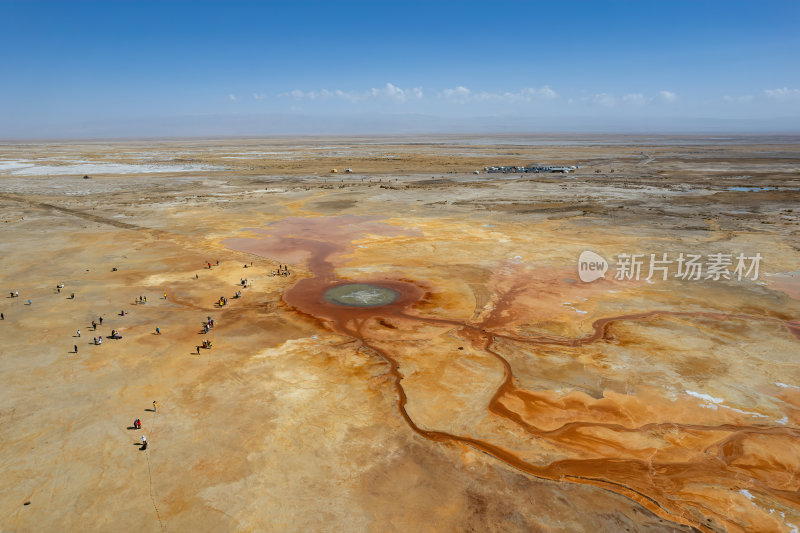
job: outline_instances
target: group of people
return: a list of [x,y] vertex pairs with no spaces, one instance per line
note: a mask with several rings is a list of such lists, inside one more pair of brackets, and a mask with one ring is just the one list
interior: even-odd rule
[[[92,330],[96,331],[99,321],[99,325],[103,325],[103,319],[101,315],[97,320],[91,320]],[[145,435],[141,435],[141,450],[147,450],[148,442]],[[138,418],[133,421],[133,429],[141,430],[142,426],[141,420]],[[117,339],[122,338],[118,330],[112,328],[111,337]],[[93,337],[93,345],[101,345],[103,338],[102,336]],[[17,289],[10,292],[10,298],[19,298],[19,292]],[[213,327],[214,321],[208,316],[208,321],[204,324],[206,328]],[[203,348],[211,348],[211,341],[203,340]],[[56,285],[57,293],[60,293],[62,288],[65,286],[63,282]],[[138,303],[146,303],[146,297],[141,295],[138,299]],[[157,413],[158,404],[153,400],[153,412]],[[81,332],[79,328],[76,332],[76,337],[81,338]],[[74,345],[73,349],[74,353],[78,354],[78,346]],[[5,319],[4,314],[0,312],[0,321]],[[126,312],[122,310],[119,316],[125,316]],[[156,333],[160,335],[160,330],[157,326]],[[70,298],[74,298],[74,293],[72,293]],[[163,298],[167,298],[166,292]]]
[[[13,298],[18,298],[19,296],[19,291],[17,290],[13,290],[15,291],[10,291],[10,297]],[[28,298],[27,305],[31,305],[32,301],[29,299]]]
[[[214,320],[208,315],[206,321],[203,322],[203,332],[207,334],[210,330],[210,329],[214,327]],[[211,348],[212,342],[206,339],[202,341],[202,345],[197,347],[197,354],[199,355],[201,347],[206,349]]]
[[[203,325],[204,331],[207,334],[214,326],[214,320],[209,316]],[[200,354],[200,348],[209,349],[212,347],[212,340],[204,339],[201,346],[197,346],[197,353]],[[288,267],[281,265],[278,271],[273,271],[273,275],[289,275]],[[96,331],[98,325],[103,325],[103,319],[100,315],[97,320],[91,320],[92,330]],[[141,420],[137,418],[133,424],[133,429],[140,430],[142,427]],[[228,303],[228,299],[222,295],[218,301],[220,308]],[[118,330],[112,328],[111,337],[120,340],[121,336]],[[148,443],[146,437],[142,434],[141,439],[142,443],[141,450],[146,450]],[[93,337],[93,345],[101,345],[103,338],[102,336]],[[244,288],[248,287],[249,281],[245,278],[240,278],[240,285]],[[10,298],[19,298],[19,290],[10,291]],[[147,300],[145,296],[139,296],[137,300],[138,304],[145,304]],[[56,285],[57,292],[60,293],[62,288],[65,286],[63,282]],[[239,290],[235,294],[235,298],[242,298],[242,291]],[[157,404],[154,400],[153,405],[153,411],[157,413]],[[127,313],[123,308],[119,315],[124,317]],[[74,353],[78,354],[78,346],[74,345]],[[80,338],[80,330],[77,329],[76,336]],[[161,334],[160,329],[156,327],[156,334]],[[0,319],[5,319],[4,315],[0,312]],[[167,300],[167,294],[165,291],[163,299]],[[211,263],[207,263],[208,269],[212,268]],[[73,292],[70,298],[74,298]],[[219,265],[218,259],[215,264]]]
[[[240,278],[240,284],[243,288],[247,288],[251,284],[247,278]],[[228,303],[227,297],[221,296],[217,303],[220,308]],[[242,297],[242,291],[240,290],[235,292],[234,298],[237,299]],[[244,266],[247,267],[247,265]]]
[[[98,336],[93,338],[93,345],[102,345],[103,336]],[[95,320],[92,320],[91,325],[93,331],[96,331],[98,324]],[[117,330],[112,330],[112,338],[122,338],[114,335],[118,335]],[[76,335],[79,339],[81,336],[81,332],[79,328],[76,333]],[[103,317],[98,317],[99,325],[102,325],[103,321]],[[77,353],[77,346],[75,346],[74,352]],[[59,285],[63,289],[63,283]]]
[[[208,333],[214,326],[214,320],[209,316],[203,325],[204,333]],[[197,353],[200,354],[200,348],[209,349],[212,347],[212,340],[204,339],[201,346],[197,346]],[[288,267],[281,265],[278,271],[273,271],[273,275],[289,275]],[[97,321],[91,320],[92,330],[96,331],[98,325],[102,326],[104,317],[100,316]],[[146,437],[142,434],[141,439],[142,445],[140,450],[146,450],[148,445]],[[141,420],[137,418],[133,424],[133,428],[137,430],[141,430],[142,426]],[[228,303],[228,299],[222,295],[218,301],[220,308]],[[120,340],[121,336],[118,330],[112,328],[111,337]],[[93,337],[93,345],[101,345],[103,338],[102,336]],[[249,281],[245,278],[240,278],[240,285],[244,288],[249,287]],[[145,304],[147,300],[145,296],[139,296],[137,300],[138,304]],[[10,291],[10,297],[15,298],[19,297],[19,290]],[[57,292],[60,293],[62,288],[65,286],[63,282],[56,285]],[[242,291],[240,290],[235,292],[235,298],[242,298]],[[157,413],[157,404],[154,400],[153,405],[153,411]],[[119,315],[124,317],[127,313],[124,309],[120,311]],[[74,345],[74,352],[78,354],[78,346]],[[160,329],[156,327],[155,332],[160,335]],[[0,312],[0,319],[5,319],[4,315]],[[167,300],[167,294],[165,291],[163,299]],[[208,269],[212,268],[211,263],[207,263]],[[77,337],[80,337],[80,330],[77,330]],[[74,298],[73,292],[70,298]],[[215,264],[219,265],[218,259]],[[244,264],[245,268],[249,265]]]
[[271,275],[274,276],[286,276],[290,275],[290,271],[288,269],[288,265],[279,265],[279,269],[271,271]]
[[[140,450],[146,450],[148,446],[148,442],[146,436],[142,434],[141,439],[141,446]],[[138,418],[133,421],[133,430],[141,430],[142,426],[141,420]],[[157,414],[157,409],[158,405],[156,401],[153,401],[153,412]]]
[[[203,325],[204,331],[207,334],[214,326],[214,320],[209,316]],[[200,348],[209,349],[212,347],[212,340],[204,339],[201,346],[197,346],[197,353],[200,354]],[[278,271],[273,271],[273,275],[289,275],[288,267],[281,265]],[[98,325],[102,326],[103,322],[102,315],[96,320],[91,320],[92,330],[96,331]],[[142,445],[140,450],[146,450],[148,445],[146,437],[142,434],[141,439]],[[110,337],[120,340],[121,336],[118,330],[112,329]],[[141,420],[137,418],[133,424],[133,428],[137,430],[141,430],[142,426]],[[218,301],[220,308],[228,303],[228,299],[222,295]],[[93,337],[93,345],[101,345],[103,338],[102,336]],[[240,280],[240,285],[244,288],[249,287],[249,282],[245,277]],[[147,300],[146,296],[139,296],[137,300],[138,304],[145,304]],[[19,290],[10,291],[10,297],[15,298],[19,297]],[[64,283],[60,283],[55,286],[59,294],[64,287]],[[235,293],[236,298],[242,298],[242,291],[240,290]],[[154,400],[153,405],[153,411],[157,413],[157,404]],[[124,317],[127,313],[124,309],[120,311],[119,315]],[[78,353],[78,346],[74,345],[74,352]],[[156,334],[161,334],[160,329],[156,327]],[[165,291],[163,299],[167,300],[167,294]],[[211,263],[207,263],[208,269],[212,268]],[[80,337],[80,330],[77,330],[77,337]],[[0,314],[0,319],[5,319],[4,315]],[[74,292],[70,297],[74,299]],[[219,265],[218,259],[216,264]]]

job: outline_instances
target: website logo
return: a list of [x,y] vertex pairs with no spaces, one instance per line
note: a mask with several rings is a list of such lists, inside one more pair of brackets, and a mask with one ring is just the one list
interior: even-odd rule
[[579,257],[578,272],[580,280],[586,283],[592,282],[600,278],[604,278],[609,266],[608,262],[600,255],[592,251],[586,250],[581,253]]

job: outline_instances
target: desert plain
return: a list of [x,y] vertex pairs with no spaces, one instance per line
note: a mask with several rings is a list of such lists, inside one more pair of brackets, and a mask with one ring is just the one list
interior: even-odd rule
[[[0,531],[658,531],[799,531],[800,514],[800,136],[567,136],[523,135],[0,143],[0,503]],[[535,163],[576,166],[569,174],[487,173],[486,167]],[[587,249],[609,261],[605,278],[582,282],[577,258]],[[326,297],[328,290],[353,284],[364,305],[346,305]],[[687,276],[677,258],[695,256],[705,270]],[[623,268],[631,255],[642,261],[640,274]],[[395,296],[391,301],[372,300],[376,286]],[[709,270],[714,256],[731,260],[724,269]]]

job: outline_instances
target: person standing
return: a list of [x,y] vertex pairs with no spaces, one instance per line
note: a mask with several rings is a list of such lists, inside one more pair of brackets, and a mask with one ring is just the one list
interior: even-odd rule
[[156,401],[153,401],[153,409],[154,413],[157,413],[157,406],[158,406]]
[[103,318],[101,317],[99,317],[99,323],[101,326],[103,322]]
[[2,313],[0,313],[0,320],[4,320],[4,314]]
[[156,334],[159,335],[160,335],[160,331],[159,327],[156,327]]
[[81,332],[79,328],[77,331],[77,337],[80,338],[81,336]]
[[77,345],[74,345],[74,353],[76,354],[78,353],[78,349]]

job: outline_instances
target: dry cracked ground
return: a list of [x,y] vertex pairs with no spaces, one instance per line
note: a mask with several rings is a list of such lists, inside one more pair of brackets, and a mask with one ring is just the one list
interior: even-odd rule
[[[800,526],[800,139],[791,137],[532,137],[304,138],[28,144],[0,144],[0,475],[0,529],[4,531],[607,531],[797,531]],[[489,174],[483,167],[535,163],[578,165],[572,174]],[[577,257],[589,249],[610,262],[604,279],[581,282]],[[325,293],[353,282],[365,306],[340,305]],[[625,267],[626,254],[642,262],[640,276]],[[687,274],[681,254],[705,270]],[[375,285],[393,298],[373,301]]]

